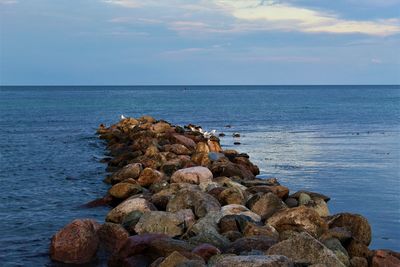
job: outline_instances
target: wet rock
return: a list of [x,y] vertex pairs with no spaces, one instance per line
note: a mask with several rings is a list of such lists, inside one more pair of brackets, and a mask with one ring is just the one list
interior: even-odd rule
[[217,248],[216,247],[209,244],[201,244],[193,249],[192,252],[193,253],[199,256],[204,259],[205,263],[206,262],[213,256],[216,255],[221,254],[221,251]]
[[262,219],[264,220],[270,217],[275,213],[280,210],[285,209],[287,208],[286,204],[276,195],[273,193],[258,193],[253,196],[247,203],[247,205],[250,209],[252,211],[261,216]]
[[292,237],[277,244],[272,246],[268,251],[267,254],[272,255],[283,255],[287,257],[293,261],[297,263],[316,264],[324,264],[327,266],[345,266],[336,256],[333,252],[317,240],[307,233],[303,232]]
[[328,230],[328,227],[324,220],[313,210],[304,206],[300,206],[300,207],[283,210],[276,213],[269,218],[266,222],[275,228],[279,232],[287,230],[292,230],[300,232],[305,231],[317,238],[322,234]]
[[142,186],[149,186],[154,183],[158,183],[163,181],[164,177],[164,175],[160,172],[156,170],[154,170],[150,168],[145,168],[140,175],[137,181]]
[[263,255],[237,256],[235,255],[227,255],[221,254],[223,255],[218,255],[211,258],[211,265],[209,262],[209,266],[214,267],[233,267],[231,266],[240,267],[292,267],[293,265],[287,257],[279,255],[269,255],[271,256]]
[[130,178],[137,179],[139,176],[143,168],[142,169],[142,164],[138,163],[132,163],[127,165],[120,170],[114,173],[111,178],[111,183],[114,184],[118,183],[128,178]]
[[216,161],[220,159],[225,158],[225,155],[222,153],[214,152],[210,152],[209,151],[208,156],[211,161]]
[[197,184],[211,182],[213,177],[213,175],[209,169],[204,167],[198,166],[199,167],[194,167],[182,169],[175,172],[171,177],[171,183],[188,183]]
[[123,245],[126,241],[129,236],[129,232],[123,227],[119,224],[109,223],[105,223],[99,228],[98,233],[101,243],[105,248],[107,252],[113,253],[117,252]]
[[142,192],[142,187],[139,185],[126,182],[116,183],[109,191],[109,194],[114,197],[120,199],[125,199],[132,195]]
[[266,252],[270,247],[277,243],[278,242],[274,239],[264,236],[253,236],[249,237],[246,237],[240,238],[231,243],[225,251],[227,253],[231,253],[239,255],[243,252],[248,252],[253,250],[257,250]]
[[246,207],[242,205],[232,204],[221,207],[221,211],[223,216],[230,215],[244,215],[250,217],[253,221],[258,222],[262,221],[261,220],[261,217],[257,214],[251,211]]
[[400,266],[400,259],[392,255],[386,251],[382,250],[376,250],[372,258],[372,262],[371,266],[374,267],[396,267]]
[[197,190],[185,189],[181,189],[175,196],[171,198],[167,205],[166,210],[170,212],[175,212],[180,210],[189,208],[193,210],[194,214],[198,217],[204,217],[208,213],[214,211],[220,211],[220,204],[215,198],[208,194]]
[[265,236],[270,238],[274,240],[278,240],[279,238],[279,234],[275,228],[267,224],[263,226],[258,225],[251,223],[247,223],[243,231],[243,235],[247,237],[254,236]]
[[138,222],[135,227],[135,232],[139,234],[150,233],[156,233],[165,234],[171,237],[182,235],[187,227],[191,225],[195,222],[194,213],[190,210],[183,210],[176,213],[165,212],[161,211],[151,211],[143,214]]
[[259,168],[250,161],[248,157],[238,156],[233,158],[232,162],[243,166],[249,170],[255,175],[256,175],[260,174]]
[[148,212],[149,211],[156,210],[155,206],[151,203],[145,199],[141,198],[131,198],[126,200],[113,209],[107,214],[106,219],[107,222],[121,223],[126,215],[134,211]]
[[171,152],[177,155],[191,155],[192,153],[192,151],[190,150],[185,146],[181,144],[174,144],[170,145],[165,145],[163,148],[164,151]]
[[337,227],[346,227],[352,233],[352,237],[367,246],[371,243],[371,228],[366,218],[362,216],[357,214],[345,213],[340,213],[329,218],[328,223],[330,228]]
[[[368,263],[367,259],[359,257],[354,257],[350,259],[350,267],[368,267]],[[378,267],[379,265],[378,266],[374,266],[374,267]]]
[[302,193],[306,194],[312,198],[312,199],[316,198],[320,198],[327,202],[330,200],[330,197],[327,196],[319,193],[309,191],[301,190],[296,192],[293,194],[289,196],[292,198],[299,199],[299,198]]
[[90,262],[95,257],[99,244],[99,239],[97,233],[97,231],[101,225],[94,220],[88,219],[76,219],[57,232],[52,238],[50,248],[50,256],[52,260],[59,261],[65,263],[81,264]]

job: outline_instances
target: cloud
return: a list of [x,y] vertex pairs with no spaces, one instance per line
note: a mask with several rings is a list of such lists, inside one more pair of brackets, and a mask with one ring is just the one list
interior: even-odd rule
[[103,0],[103,2],[110,4],[120,5],[121,6],[129,8],[136,8],[142,6],[142,3],[138,1],[134,0]]
[[274,1],[240,0],[236,1],[220,0],[216,0],[216,3],[222,7],[236,18],[240,20],[251,22],[258,26],[263,25],[265,30],[272,30],[276,29],[290,31],[330,33],[340,34],[357,33],[370,35],[385,36],[396,34],[400,32],[400,19],[384,19],[372,21],[366,21],[348,20],[340,18],[337,14],[325,12],[308,8],[298,7],[288,4],[278,3]]
[[0,0],[0,4],[16,4],[19,2],[16,0]]

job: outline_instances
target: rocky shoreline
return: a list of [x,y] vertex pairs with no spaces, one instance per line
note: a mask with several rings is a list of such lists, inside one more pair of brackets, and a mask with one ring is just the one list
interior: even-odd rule
[[201,128],[193,125],[182,127],[146,116],[137,119],[125,118],[108,128],[101,124],[97,132],[107,143],[109,156],[103,160],[108,163],[107,170],[111,173],[103,180],[111,185],[106,197],[87,203],[87,207],[109,204],[112,208],[102,224],[90,219],[77,219],[67,225],[53,236],[50,247],[50,258],[55,261],[74,264],[92,263],[100,253],[108,258],[108,266],[244,266],[351,266],[355,267],[372,266],[400,266],[400,253],[387,250],[370,250],[371,228],[366,219],[360,215],[345,213],[330,215],[327,203],[330,197],[314,192],[301,191],[290,194],[289,189],[274,179],[258,179],[259,169],[249,159],[247,154],[221,148],[219,138],[211,134],[202,132]]

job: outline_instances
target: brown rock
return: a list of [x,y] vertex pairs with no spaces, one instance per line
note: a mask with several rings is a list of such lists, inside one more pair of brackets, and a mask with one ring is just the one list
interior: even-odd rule
[[120,170],[114,173],[111,178],[111,183],[114,184],[118,183],[128,178],[130,178],[137,179],[139,176],[142,170],[142,164],[138,163],[133,163],[127,165]]
[[162,181],[164,177],[164,175],[160,172],[156,170],[154,170],[150,168],[145,168],[140,175],[138,179],[138,183],[142,186],[149,186],[154,183],[158,183]]
[[113,253],[117,252],[124,244],[129,236],[129,235],[128,231],[119,224],[112,223],[108,223],[106,222],[99,228],[98,233],[100,240],[101,243],[105,248],[108,252]]
[[192,153],[192,151],[190,150],[185,146],[181,144],[173,144],[171,145],[167,145],[163,146],[163,150],[169,152],[171,152],[177,155],[191,155]]
[[245,167],[249,170],[255,175],[261,174],[259,168],[255,165],[246,157],[243,157],[239,156],[237,157],[236,157],[231,161],[237,164],[243,165]]
[[231,162],[226,158],[222,158],[212,163],[211,170],[215,177],[222,176],[230,177],[237,176],[245,180],[251,180],[255,178],[255,177],[253,173],[243,166],[239,164],[235,164]]
[[230,188],[225,189],[218,195],[218,199],[222,205],[236,204],[243,205],[245,204],[245,198],[246,198],[243,192],[239,188],[235,187],[232,187]]
[[234,204],[230,204],[222,207],[221,210],[223,216],[230,215],[244,215],[249,217],[255,222],[259,222],[261,221],[261,217],[257,214],[251,211],[246,207],[241,205]]
[[367,259],[359,257],[354,257],[350,259],[350,267],[368,267],[368,263]]
[[239,255],[243,252],[248,252],[253,250],[257,250],[266,252],[270,247],[277,243],[277,241],[268,237],[264,236],[252,236],[250,237],[246,237],[240,238],[231,243],[225,252],[227,253],[231,253]]
[[160,122],[153,124],[150,129],[152,129],[150,130],[156,133],[163,133],[167,132],[171,129],[171,125],[168,123],[161,121]]
[[279,238],[279,234],[275,228],[267,224],[263,226],[257,225],[252,223],[248,223],[245,227],[243,231],[244,236],[248,237],[255,236],[265,236],[270,238],[274,240],[278,240]]
[[372,253],[364,243],[359,242],[355,240],[351,240],[351,242],[346,246],[346,250],[347,250],[350,257],[360,257],[367,258],[370,256],[372,256]]
[[330,200],[330,197],[327,196],[322,194],[309,191],[302,190],[295,192],[296,193],[290,195],[291,198],[294,198],[298,200],[301,194],[304,193],[308,195],[313,199],[316,198],[320,198],[327,202]]
[[287,257],[279,255],[269,255],[271,256],[263,255],[237,256],[233,255],[223,254],[221,255],[217,255],[209,260],[214,262],[210,266],[217,267],[292,267],[293,265]]
[[279,185],[275,185],[277,186],[256,186],[250,187],[246,190],[250,193],[253,194],[260,193],[264,193],[271,192],[278,196],[278,197],[282,199],[286,199],[289,193],[289,189],[286,187]]
[[99,239],[97,233],[97,231],[101,225],[94,220],[88,219],[76,219],[63,228],[52,237],[50,249],[50,256],[52,260],[59,261],[65,263],[81,264],[89,262],[95,257],[99,244]]
[[170,267],[177,266],[177,265],[188,261],[188,259],[177,251],[175,251],[172,253],[161,262],[158,266],[161,267]]
[[222,149],[218,141],[209,140],[208,139],[207,144],[209,148],[210,152],[222,152]]
[[270,217],[276,212],[280,210],[285,209],[287,208],[286,204],[276,195],[273,193],[258,193],[253,196],[247,203],[250,210],[261,216],[262,219],[264,220]]
[[217,248],[216,247],[209,244],[201,244],[193,249],[192,252],[193,253],[199,256],[205,260],[207,262],[212,256],[216,255],[221,254],[221,251]]
[[204,167],[199,166],[195,167],[194,167],[182,169],[175,172],[171,177],[171,183],[190,183],[194,184],[207,183],[212,181],[213,175],[209,169]]
[[224,216],[219,220],[218,224],[220,231],[220,233],[224,233],[229,231],[233,231],[242,232],[249,223],[253,222],[253,221],[250,217],[243,215],[238,215],[234,214],[232,215],[228,215]]
[[372,267],[396,267],[400,266],[400,259],[392,255],[386,251],[382,250],[376,250],[372,259]]
[[[116,198],[123,199],[127,198],[132,195],[142,192],[142,187],[139,185],[126,182],[122,182],[117,184],[116,184],[109,190],[109,194],[114,197]],[[127,178],[125,181],[128,180]]]
[[209,147],[208,146],[205,142],[198,142],[196,146],[195,152],[196,151],[198,153],[204,153],[208,154],[210,151]]
[[152,203],[143,198],[129,198],[120,204],[109,212],[106,217],[106,221],[108,222],[121,223],[126,215],[136,210],[138,211],[145,212],[151,211],[156,209]]
[[348,213],[340,213],[329,218],[328,223],[330,228],[337,227],[345,227],[351,231],[352,237],[367,246],[371,243],[371,228],[366,218],[360,215]]
[[329,229],[325,221],[319,216],[317,212],[304,206],[301,206],[296,208],[286,209],[278,212],[273,215],[267,221],[267,223],[274,227],[279,233],[286,230],[305,231],[317,238]]
[[174,140],[174,141],[187,147],[187,148],[192,149],[194,150],[196,147],[196,143],[191,139],[185,136],[177,134],[173,134],[172,136]]

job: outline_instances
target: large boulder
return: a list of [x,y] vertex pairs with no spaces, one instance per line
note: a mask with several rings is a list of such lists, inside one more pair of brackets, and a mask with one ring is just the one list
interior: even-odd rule
[[267,223],[275,228],[278,232],[282,232],[286,230],[292,230],[300,232],[305,231],[317,238],[322,234],[328,230],[328,226],[324,220],[319,216],[317,212],[312,209],[308,208],[304,206],[300,206],[295,208],[287,209],[275,213],[272,217],[268,218]]
[[195,217],[191,209],[182,210],[175,213],[160,211],[151,211],[143,214],[138,222],[135,227],[135,232],[139,234],[150,233],[158,233],[165,234],[171,237],[182,235],[187,227],[193,225],[195,221]]
[[283,255],[287,257],[293,261],[297,263],[301,263],[310,265],[313,264],[325,264],[326,266],[345,267],[345,266],[336,256],[333,252],[317,240],[307,233],[303,231],[303,233],[293,235],[292,237],[272,246],[267,252],[267,254],[272,255]]
[[183,145],[192,150],[193,148],[193,151],[196,147],[196,143],[191,139],[183,135],[175,134],[173,134],[172,137],[173,140],[178,143]]
[[114,173],[111,178],[111,183],[113,184],[118,183],[126,179],[130,178],[137,179],[139,176],[143,168],[141,163],[132,163],[125,166],[121,169]]
[[76,219],[63,228],[52,237],[50,249],[50,255],[51,259],[57,261],[65,263],[80,264],[88,263],[95,257],[99,244],[99,238],[97,234],[100,224],[91,219]]
[[186,189],[182,189],[173,197],[169,201],[167,205],[166,210],[170,212],[176,212],[183,209],[192,209],[194,213],[197,217],[204,217],[208,213],[212,211],[220,211],[220,204],[215,198],[210,195],[199,190]]
[[276,195],[273,193],[258,193],[253,196],[248,202],[247,206],[251,209],[250,210],[256,213],[261,216],[262,219],[266,219],[270,217],[276,212],[280,210],[285,209],[287,208],[286,204]]
[[235,255],[227,255],[221,254],[223,255],[217,255],[210,259],[211,263],[209,263],[209,266],[214,267],[273,267],[292,267],[293,265],[287,257],[279,255],[269,255],[271,256],[263,255],[237,256]]
[[185,146],[181,144],[171,144],[173,145],[168,144],[163,146],[163,150],[167,152],[171,152],[177,155],[191,155],[192,153],[192,151]]
[[213,175],[209,169],[205,167],[198,166],[196,167],[192,167],[179,170],[173,173],[171,177],[171,183],[190,183],[194,184],[207,183],[212,181]]
[[113,253],[117,252],[124,244],[129,236],[129,233],[122,225],[113,223],[105,223],[99,228],[98,233],[101,244],[108,252]]
[[251,180],[255,178],[255,175],[243,165],[233,163],[226,158],[222,158],[212,163],[211,170],[215,177],[222,176],[230,177],[237,176],[245,180]]
[[169,123],[162,121],[161,121],[152,125],[150,129],[154,132],[157,133],[163,133],[167,132],[171,129],[171,125]]
[[122,223],[123,220],[126,215],[134,211],[148,212],[149,211],[156,210],[155,206],[150,202],[143,198],[129,198],[121,203],[113,209],[107,214],[106,219],[107,222]]
[[164,175],[160,172],[151,168],[145,168],[140,175],[137,181],[142,186],[149,186],[153,184],[154,183],[158,183],[162,181],[164,177]]
[[329,218],[328,223],[330,228],[337,227],[344,227],[350,230],[353,238],[367,246],[371,243],[371,228],[369,224],[367,219],[362,216],[357,214],[345,213],[341,213],[333,216]]
[[273,239],[266,236],[253,236],[249,237],[246,237],[240,238],[231,243],[227,249],[225,251],[226,253],[241,254],[244,252],[249,252],[253,250],[256,250],[265,252],[272,246],[277,243],[276,239]]
[[109,194],[114,197],[120,199],[125,199],[132,195],[142,192],[142,187],[139,185],[126,182],[116,183],[109,191]]
[[396,267],[400,266],[400,259],[392,255],[388,252],[383,250],[376,250],[372,258],[372,262],[371,266],[374,267]]
[[221,210],[223,216],[230,215],[244,215],[249,217],[255,222],[259,222],[261,221],[261,217],[257,214],[251,211],[246,207],[242,205],[235,204],[231,204],[222,207]]

